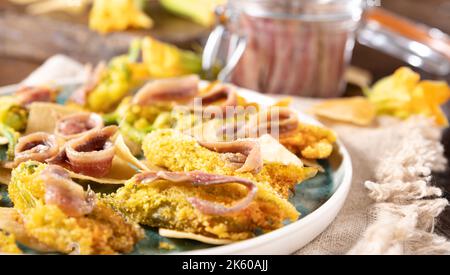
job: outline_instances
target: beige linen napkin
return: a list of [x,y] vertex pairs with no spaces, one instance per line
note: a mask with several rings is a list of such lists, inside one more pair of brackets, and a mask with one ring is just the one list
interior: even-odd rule
[[[441,130],[435,126],[431,120],[421,117],[415,117],[402,121],[389,117],[380,117],[374,127],[360,127],[344,124],[325,122],[325,124],[335,130],[351,155],[354,173],[351,190],[344,206],[334,222],[310,244],[295,253],[298,254],[450,254],[450,242],[444,238],[433,233],[433,226],[436,218],[448,204],[447,200],[440,198],[442,194],[441,190],[430,185],[431,172],[445,169],[446,161],[443,155],[443,147],[440,142]],[[295,98],[293,107],[301,111],[307,110],[316,100]]]

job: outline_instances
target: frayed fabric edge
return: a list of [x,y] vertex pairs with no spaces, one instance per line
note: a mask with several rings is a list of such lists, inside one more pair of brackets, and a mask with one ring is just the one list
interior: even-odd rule
[[373,223],[368,227],[360,239],[347,254],[393,254],[397,255],[408,254],[450,254],[450,242],[445,238],[434,233],[435,220],[449,204],[447,200],[442,198],[442,191],[438,188],[430,186],[432,171],[440,171],[446,168],[446,160],[443,154],[444,149],[440,141],[441,129],[433,125],[432,121],[423,117],[415,117],[404,122],[408,128],[407,134],[396,137],[404,140],[403,145],[380,157],[382,160],[375,169],[375,181],[365,181],[364,186],[369,190],[369,195],[375,202],[372,208]]

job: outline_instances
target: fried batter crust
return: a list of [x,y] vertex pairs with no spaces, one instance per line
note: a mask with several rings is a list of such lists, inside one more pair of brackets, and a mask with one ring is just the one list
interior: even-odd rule
[[225,215],[207,215],[194,208],[188,200],[189,197],[198,197],[202,199],[217,202],[228,206],[243,198],[248,191],[244,186],[234,183],[217,186],[210,186],[194,187],[184,183],[174,183],[163,180],[159,180],[149,184],[139,183],[132,178],[126,185],[109,198],[109,202],[119,210],[139,223],[154,227],[158,227],[193,233],[215,238],[238,240],[246,239],[254,236],[257,230],[270,231],[283,226],[283,222],[287,220],[293,221],[297,220],[299,215],[294,206],[287,201],[279,197],[269,186],[258,183],[258,192],[253,202],[244,209],[238,212]]
[[331,130],[318,126],[300,123],[297,129],[291,133],[280,137],[280,143],[284,145],[285,147],[298,156],[308,159],[323,159],[328,158],[331,154],[333,150],[333,145],[336,141],[336,134]]
[[283,198],[288,198],[289,191],[293,189],[295,185],[307,179],[315,176],[317,172],[317,168],[307,167],[303,167],[296,165],[286,165],[279,163],[265,163],[261,171],[256,174],[248,173],[237,173],[235,168],[225,159],[223,154],[218,153],[209,150],[199,145],[195,139],[189,136],[173,130],[158,130],[146,136],[143,145],[143,151],[148,161],[152,164],[166,169],[170,171],[201,171],[214,174],[226,175],[242,177],[268,185],[278,194]]
[[15,208],[21,214],[26,233],[48,247],[62,253],[97,254],[109,254],[124,253],[132,251],[133,247],[143,236],[143,232],[136,224],[129,222],[122,216],[99,198],[94,209],[90,214],[80,217],[69,217],[55,205],[46,205],[44,201],[45,184],[38,175],[47,165],[30,161],[22,164],[13,170],[11,182],[9,186],[9,194]]
[[236,176],[246,178],[255,182],[258,188],[257,194],[253,202],[247,207],[239,212],[225,215],[207,215],[194,208],[187,199],[191,197],[197,197],[229,206],[244,197],[248,191],[244,186],[234,183],[217,186],[210,186],[194,187],[184,183],[174,183],[163,180],[159,180],[148,184],[139,183],[134,179],[129,180],[124,187],[108,198],[109,203],[137,222],[151,226],[193,233],[215,238],[235,240],[241,240],[254,236],[259,229],[265,232],[282,227],[287,220],[294,221],[298,219],[299,214],[293,205],[286,201],[290,190],[297,183],[316,174],[317,168],[308,168],[295,165],[286,165],[275,163],[268,163],[264,165],[262,171],[255,175],[251,173],[237,173],[221,154],[209,150],[199,145],[194,138],[173,130],[159,130],[150,134],[145,138],[143,148],[145,155],[150,163],[172,171],[201,171],[214,174]]
[[16,241],[14,235],[10,234],[8,234],[0,230],[0,253],[13,254],[21,254],[22,252],[18,247],[16,243]]

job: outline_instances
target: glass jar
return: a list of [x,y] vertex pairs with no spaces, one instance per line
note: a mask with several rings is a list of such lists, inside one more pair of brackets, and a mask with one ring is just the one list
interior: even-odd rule
[[[426,69],[440,69],[440,73],[450,72],[450,61],[426,45],[434,55],[422,56],[418,53],[404,54],[411,51],[411,43],[421,43],[414,37],[407,37],[391,22],[371,20],[370,24],[362,20],[368,4],[376,4],[380,1],[369,0],[229,0],[227,4],[218,11],[220,23],[210,36],[204,51],[204,70],[211,69],[218,58],[225,65],[219,76],[220,81],[230,81],[239,86],[266,93],[281,94],[289,94],[308,97],[336,97],[342,95],[346,84],[344,76],[351,58],[357,34],[361,31],[364,44],[387,52],[401,58],[414,66],[421,65]],[[388,39],[394,39],[401,42],[398,47],[393,47],[393,43]],[[381,39],[379,35],[385,35],[385,40]],[[413,27],[415,33],[418,29]],[[394,16],[394,21],[399,19]]]

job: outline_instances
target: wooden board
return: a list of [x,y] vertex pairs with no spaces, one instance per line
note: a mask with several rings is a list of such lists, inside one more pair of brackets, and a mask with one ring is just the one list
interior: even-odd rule
[[5,0],[0,0],[0,6],[0,51],[0,55],[5,56],[31,60],[40,62],[57,53],[63,53],[83,62],[95,62],[108,59],[115,55],[126,52],[129,44],[135,38],[150,35],[164,41],[184,47],[190,47],[194,43],[200,43],[208,34],[209,30],[192,22],[172,15],[164,11],[157,3],[153,2],[148,8],[148,12],[155,22],[155,26],[150,30],[134,30],[106,35],[101,35],[88,29],[88,14],[76,16],[60,13],[56,13],[40,16],[32,16],[25,13],[23,7],[14,5]]

